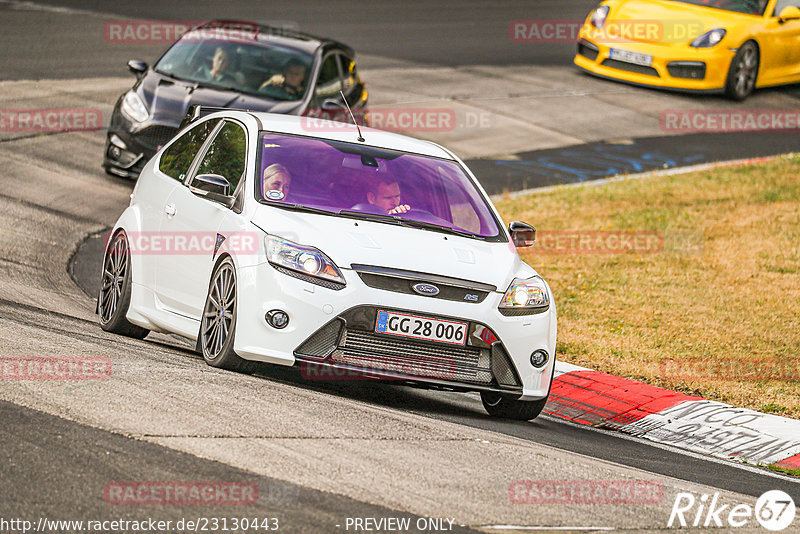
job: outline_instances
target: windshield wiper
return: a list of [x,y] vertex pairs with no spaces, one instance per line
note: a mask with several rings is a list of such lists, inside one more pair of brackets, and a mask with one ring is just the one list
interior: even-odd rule
[[434,231],[445,233],[448,233],[464,237],[484,240],[486,239],[482,236],[465,231],[452,228],[432,223],[409,219],[401,219],[405,226],[427,229]]
[[400,225],[404,222],[400,217],[373,213],[349,210],[340,210],[337,214],[341,216],[361,219],[378,222],[382,222],[392,224]]
[[426,229],[443,233],[447,233],[475,239],[485,240],[484,237],[464,231],[432,223],[409,219],[394,215],[387,215],[356,211],[346,210],[341,210],[338,214],[342,216],[357,218],[378,222],[381,222],[422,229]]
[[307,206],[300,204],[292,203],[274,202],[270,202],[265,204],[268,205],[280,208],[287,209],[309,213],[312,213],[328,215],[333,215],[336,213],[331,211],[313,207]]

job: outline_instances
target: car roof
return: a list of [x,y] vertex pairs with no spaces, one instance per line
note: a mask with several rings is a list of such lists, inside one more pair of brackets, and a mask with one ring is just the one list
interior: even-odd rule
[[350,55],[354,55],[354,51],[350,46],[335,40],[316,36],[302,32],[286,28],[261,24],[255,22],[223,19],[215,19],[196,26],[190,31],[212,28],[222,28],[231,27],[239,29],[244,28],[247,32],[257,30],[258,34],[254,44],[272,44],[280,46],[291,47],[313,55],[318,48],[332,46],[340,48]]
[[360,144],[357,140],[358,134],[355,126],[318,118],[261,112],[253,112],[237,110],[227,110],[212,114],[216,117],[225,117],[236,118],[242,114],[254,117],[261,123],[262,130],[279,133],[354,143],[369,146],[412,153],[445,159],[454,160],[453,155],[441,146],[431,142],[399,134],[362,126],[360,128],[365,141]]

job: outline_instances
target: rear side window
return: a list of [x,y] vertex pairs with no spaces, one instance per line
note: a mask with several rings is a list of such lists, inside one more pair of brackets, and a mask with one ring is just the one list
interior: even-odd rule
[[235,191],[244,173],[246,156],[246,136],[242,127],[232,122],[226,122],[211,143],[202,160],[196,174],[214,174],[222,176],[227,179],[231,186],[230,193]]
[[165,174],[179,181],[183,181],[187,174],[190,166],[206,139],[213,130],[219,121],[219,119],[212,119],[197,125],[185,133],[164,151],[161,157],[159,165],[159,170]]

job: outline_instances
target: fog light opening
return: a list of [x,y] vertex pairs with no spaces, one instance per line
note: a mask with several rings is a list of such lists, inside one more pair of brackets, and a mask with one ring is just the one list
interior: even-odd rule
[[531,364],[536,368],[540,368],[544,366],[548,362],[549,358],[547,351],[540,349],[533,352],[531,356]]
[[270,310],[265,316],[267,323],[271,326],[276,329],[283,329],[288,325],[289,321],[289,317],[287,313],[281,310]]

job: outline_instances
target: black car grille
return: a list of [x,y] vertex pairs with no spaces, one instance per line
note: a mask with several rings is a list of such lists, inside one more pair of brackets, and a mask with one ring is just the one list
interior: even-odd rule
[[616,69],[638,73],[657,77],[661,77],[658,72],[654,67],[640,65],[621,61],[612,59],[605,59],[602,63],[602,65]]
[[[299,346],[295,351],[295,356],[303,361],[350,368],[399,380],[423,380],[498,388],[519,388],[521,383],[510,359],[501,342],[491,338],[490,342],[476,340],[462,346],[404,338],[374,331],[375,319],[378,308],[370,306],[361,306],[347,311],[322,327]],[[469,332],[481,331],[478,327],[489,328],[470,321]],[[476,336],[471,335],[467,338],[471,340]]]
[[136,139],[143,145],[155,151],[168,142],[177,134],[178,130],[177,128],[166,126],[151,126],[144,129],[136,135]]

